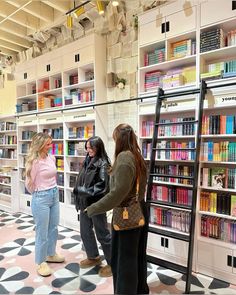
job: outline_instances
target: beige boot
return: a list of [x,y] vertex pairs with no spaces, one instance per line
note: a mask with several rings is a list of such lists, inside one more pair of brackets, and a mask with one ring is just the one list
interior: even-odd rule
[[62,256],[56,253],[55,255],[51,256],[47,256],[46,262],[47,260],[47,262],[56,263],[61,263],[65,261],[65,257]]
[[38,274],[45,277],[46,276],[50,276],[52,274],[52,270],[51,270],[46,262],[42,262],[41,264],[37,265],[37,270]]

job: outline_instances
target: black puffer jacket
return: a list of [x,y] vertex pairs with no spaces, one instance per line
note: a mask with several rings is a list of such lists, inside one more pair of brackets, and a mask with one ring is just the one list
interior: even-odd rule
[[76,184],[73,193],[75,197],[75,204],[76,210],[83,210],[93,203],[97,201],[103,197],[109,190],[109,176],[108,172],[109,164],[105,159],[97,158],[91,158],[87,156],[83,164],[83,166],[77,178]]

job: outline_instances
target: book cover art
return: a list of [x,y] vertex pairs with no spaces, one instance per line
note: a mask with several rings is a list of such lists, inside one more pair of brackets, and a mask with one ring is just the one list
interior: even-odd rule
[[226,174],[225,168],[219,167],[215,168],[212,168],[211,173],[211,186],[217,188],[225,188]]
[[231,216],[236,216],[236,195],[231,195]]

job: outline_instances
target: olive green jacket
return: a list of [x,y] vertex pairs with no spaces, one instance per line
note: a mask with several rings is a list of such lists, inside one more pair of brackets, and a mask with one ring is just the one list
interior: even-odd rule
[[[106,212],[120,205],[125,199],[136,195],[136,173],[135,160],[133,154],[129,151],[124,151],[119,154],[115,163],[112,170],[110,181],[110,192],[105,195],[105,196],[95,203],[87,207],[87,213],[89,217]],[[146,173],[143,174],[140,180],[139,191],[139,200],[143,200],[145,195],[146,181]]]

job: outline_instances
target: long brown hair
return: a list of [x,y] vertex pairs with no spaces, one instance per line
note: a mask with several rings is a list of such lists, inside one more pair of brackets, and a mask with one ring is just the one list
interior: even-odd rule
[[139,177],[140,178],[142,174],[147,173],[147,171],[146,164],[141,154],[141,151],[137,141],[137,138],[133,129],[130,125],[123,123],[124,124],[120,124],[114,129],[113,134],[113,138],[115,142],[115,162],[120,152],[125,151],[130,151],[134,156],[136,165],[137,177]]

